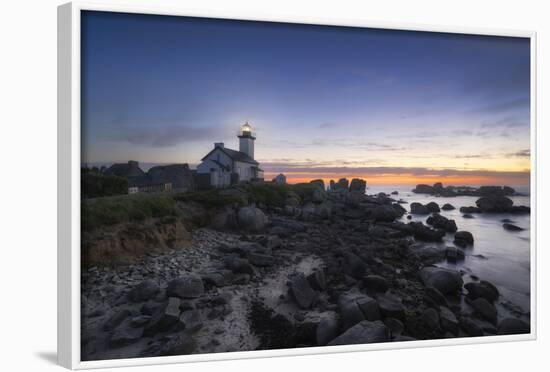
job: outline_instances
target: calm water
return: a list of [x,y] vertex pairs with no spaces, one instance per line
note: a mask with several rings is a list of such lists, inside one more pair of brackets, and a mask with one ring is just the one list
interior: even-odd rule
[[[526,312],[530,312],[530,215],[494,214],[473,214],[473,219],[463,218],[459,208],[463,206],[475,206],[475,201],[479,198],[466,196],[448,198],[412,193],[412,187],[372,186],[367,189],[367,194],[375,194],[379,192],[384,192],[388,194],[393,191],[398,191],[399,195],[391,195],[395,199],[401,199],[409,203],[402,206],[409,211],[411,202],[427,203],[433,200],[441,206],[446,203],[452,204],[457,209],[450,211],[441,211],[442,215],[450,219],[454,219],[459,230],[465,230],[472,233],[475,241],[473,248],[467,248],[465,252],[466,256],[464,261],[455,263],[441,262],[439,266],[462,270],[469,273],[463,277],[466,282],[471,280],[470,275],[474,275],[483,280],[487,280],[497,286],[501,294],[498,307],[500,317],[506,316],[514,306],[519,307]],[[516,191],[526,195],[511,197],[515,205],[521,205],[530,206],[529,187],[515,187]],[[518,232],[511,232],[503,229],[501,220],[506,218],[512,220],[514,224],[526,230]],[[453,234],[447,234],[443,243],[428,243],[432,245],[452,246]],[[425,223],[428,216],[419,216],[413,215],[412,221],[421,221]],[[405,214],[403,221],[408,222]]]

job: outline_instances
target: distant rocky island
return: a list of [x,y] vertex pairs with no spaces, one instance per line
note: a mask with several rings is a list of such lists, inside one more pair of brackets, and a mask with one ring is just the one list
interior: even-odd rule
[[[432,186],[421,184],[418,185],[411,191],[418,194],[426,194],[444,197],[469,196],[476,196],[481,198],[476,201],[476,206],[461,207],[460,211],[467,214],[478,213],[510,213],[521,214],[530,213],[530,207],[526,206],[513,206],[513,200],[507,196],[517,196],[522,195],[515,191],[512,187],[506,186],[481,186],[477,188],[464,186],[449,186],[443,187],[442,183],[436,183]],[[428,210],[416,205],[416,213],[423,214],[427,214]]]
[[[442,261],[456,262],[464,259],[465,250],[474,249],[476,237],[444,214],[455,207],[449,203],[412,203],[408,210],[390,194],[367,195],[365,181],[341,179],[326,186],[322,180],[293,185],[270,183],[243,183],[226,188],[201,191],[125,195],[83,200],[82,291],[82,359],[86,360],[369,343],[529,333],[530,325],[524,320],[528,314],[512,306],[505,315],[496,310],[502,296],[496,286],[482,278],[472,277],[465,281],[465,272],[433,266]],[[414,192],[445,196],[470,195],[480,196],[476,206],[483,213],[529,213],[529,207],[514,206],[509,197],[516,192],[508,187],[465,188],[437,185],[417,185]],[[428,215],[427,223],[408,221],[405,217],[416,214]],[[455,242],[448,246],[438,244],[449,233]]]
[[446,197],[463,196],[508,196],[519,195],[512,187],[506,186],[481,186],[477,188],[468,186],[448,186],[444,187],[442,183],[438,182],[431,186],[426,184],[418,184],[412,191],[419,194],[426,194]]

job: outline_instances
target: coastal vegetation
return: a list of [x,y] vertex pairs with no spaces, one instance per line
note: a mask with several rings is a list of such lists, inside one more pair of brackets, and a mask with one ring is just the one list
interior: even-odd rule
[[128,190],[128,181],[125,177],[111,176],[103,174],[96,168],[83,168],[81,171],[81,194],[83,199],[127,194]]
[[[225,190],[215,189],[177,193],[144,193],[103,197],[91,197],[82,199],[82,226],[84,231],[91,231],[104,226],[110,226],[122,223],[143,221],[148,218],[158,218],[176,214],[175,206],[176,202],[191,202],[196,203],[208,209],[221,208],[227,206],[242,206],[252,203],[269,207],[283,207],[288,200],[294,200],[295,204],[305,200],[311,200],[316,192],[319,192],[319,187],[309,183],[291,185],[287,184],[281,185],[264,183],[262,184],[248,184]],[[88,174],[85,179],[116,179],[121,178],[92,174]]]
[[137,222],[141,222],[149,218],[158,218],[175,214],[175,202],[174,197],[169,194],[160,194],[137,194],[116,196],[88,199],[83,199],[81,203],[82,230],[88,232],[95,230],[101,227],[110,226],[123,223]]

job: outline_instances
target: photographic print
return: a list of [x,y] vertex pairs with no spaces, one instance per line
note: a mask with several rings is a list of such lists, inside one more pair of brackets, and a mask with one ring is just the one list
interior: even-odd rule
[[466,339],[531,333],[531,38],[160,15],[84,10],[80,13],[81,123],[81,360],[86,361],[277,349],[366,344],[405,343],[421,340]]

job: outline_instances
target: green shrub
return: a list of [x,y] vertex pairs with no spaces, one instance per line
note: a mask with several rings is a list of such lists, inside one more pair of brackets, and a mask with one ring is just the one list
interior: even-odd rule
[[148,218],[158,218],[175,214],[175,201],[170,195],[152,194],[135,194],[129,195],[91,199],[83,199],[81,204],[82,228],[83,231],[91,231],[103,226],[111,226],[119,223],[143,221]]
[[248,185],[246,189],[252,202],[259,203],[272,207],[283,207],[287,199],[291,197],[296,197],[299,201],[310,200],[313,196],[313,194],[318,187],[317,185],[307,183],[293,184],[283,184],[266,183],[262,184],[254,184]]
[[215,189],[211,190],[200,191],[179,193],[174,196],[175,201],[190,202],[196,202],[207,208],[216,208],[234,204],[245,205],[247,201],[245,194],[241,195],[233,194],[224,194],[224,191]]
[[114,176],[108,176],[90,171],[83,170],[81,174],[81,192],[83,198],[91,198],[108,196],[121,195],[127,194],[128,190],[128,182],[125,178]]
[[315,190],[319,189],[319,186],[309,183],[299,183],[297,184],[289,185],[291,190],[297,194],[300,198],[302,200],[310,200],[313,196]]
[[266,183],[267,184],[252,184],[247,186],[247,191],[249,195],[250,201],[259,204],[263,204],[267,206],[276,207],[282,207],[285,205],[285,201],[290,195],[290,190],[289,185],[270,184]]

